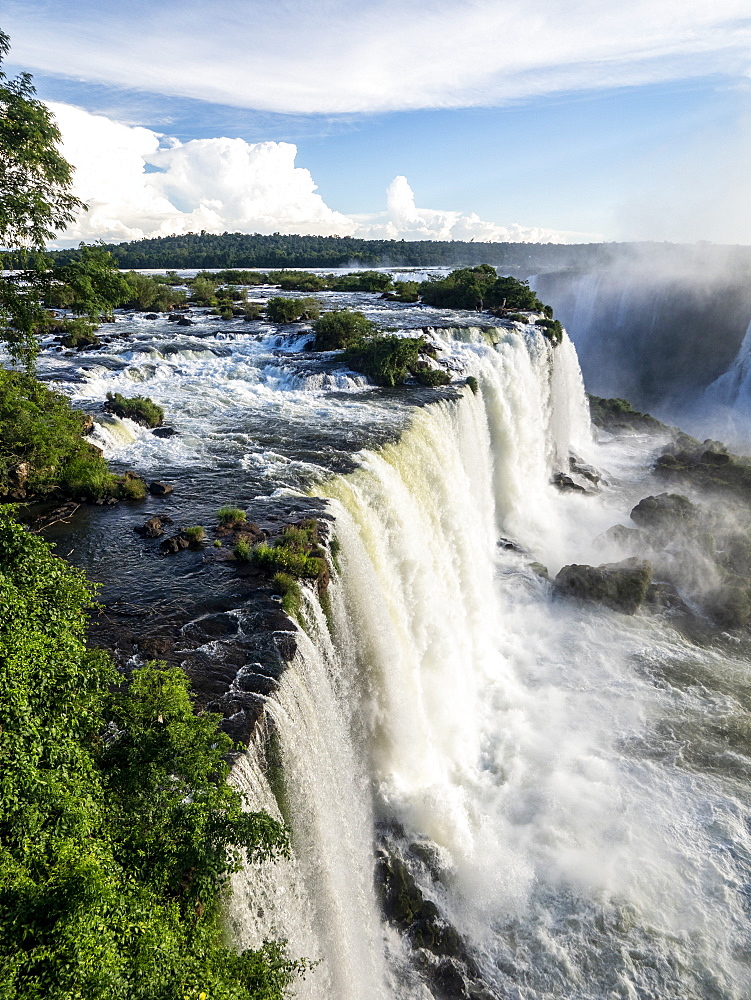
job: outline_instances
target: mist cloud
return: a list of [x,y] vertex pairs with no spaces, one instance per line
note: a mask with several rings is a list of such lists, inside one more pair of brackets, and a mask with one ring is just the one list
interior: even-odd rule
[[349,216],[331,209],[316,191],[316,183],[308,170],[296,165],[297,146],[284,142],[249,143],[239,138],[198,139],[183,143],[146,128],[122,124],[69,105],[49,103],[63,134],[63,154],[76,168],[74,189],[90,208],[62,235],[57,245],[68,245],[83,240],[119,241],[190,232],[292,233],[390,239],[503,240],[570,242],[590,236],[515,225],[501,226],[481,220],[477,215],[418,208],[406,177],[396,177],[387,191],[387,211],[373,216]]

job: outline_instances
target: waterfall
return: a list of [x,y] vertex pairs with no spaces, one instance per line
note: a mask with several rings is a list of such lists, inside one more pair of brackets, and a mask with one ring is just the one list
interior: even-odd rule
[[[266,926],[286,926],[292,949],[320,961],[298,994],[323,999],[501,996],[528,1000],[683,999],[690,996],[738,1000],[747,995],[749,939],[743,903],[751,848],[747,803],[713,771],[676,765],[672,740],[692,740],[712,706],[697,683],[678,693],[651,682],[650,670],[742,670],[728,655],[691,648],[663,622],[554,601],[536,562],[552,570],[581,558],[595,536],[614,521],[621,492],[601,497],[560,495],[549,480],[571,448],[588,459],[594,452],[576,354],[568,342],[554,350],[541,336],[507,332],[491,347],[475,334],[455,346],[480,389],[421,408],[398,442],[361,454],[358,471],[326,481],[316,492],[330,500],[339,547],[337,576],[330,590],[329,622],[311,598],[306,609],[307,636],[269,707],[284,758],[286,810],[295,835],[295,862],[287,867],[289,891]],[[430,992],[417,973],[439,959],[412,956],[407,939],[380,921],[372,871],[374,845],[399,858],[423,893],[457,932],[472,958],[464,972],[484,982],[487,992]],[[249,888],[234,897],[233,924],[242,923],[242,897],[254,906],[253,872]]]

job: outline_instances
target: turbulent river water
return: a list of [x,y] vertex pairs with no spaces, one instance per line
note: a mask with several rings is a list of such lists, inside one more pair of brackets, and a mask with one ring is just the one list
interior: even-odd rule
[[[46,350],[41,371],[97,417],[96,438],[112,461],[175,484],[171,507],[186,523],[207,523],[223,502],[281,504],[302,493],[326,501],[339,547],[328,615],[308,593],[297,654],[267,706],[282,766],[283,795],[266,780],[258,736],[234,771],[251,807],[283,812],[293,831],[294,858],[274,866],[249,867],[235,877],[228,920],[239,946],[253,946],[270,936],[287,937],[290,953],[318,962],[296,989],[307,1000],[429,1000],[430,996],[522,998],[526,1000],[744,1000],[751,992],[751,794],[751,687],[749,642],[726,634],[689,639],[665,613],[628,615],[556,599],[538,564],[554,575],[564,563],[605,561],[596,538],[657,488],[648,469],[660,443],[654,436],[593,439],[575,350],[567,338],[558,349],[521,327],[481,330],[476,316],[382,302],[374,296],[324,293],[321,300],[359,307],[384,326],[425,330],[456,374],[454,391],[376,389],[346,369],[304,352],[300,329],[204,318],[179,332],[168,321],[119,316],[104,350],[74,357]],[[140,602],[173,599],[207,605],[236,588],[230,568],[187,553],[183,563],[152,557],[130,529],[151,512],[122,505],[86,513],[58,532],[61,545],[103,585],[105,599]],[[463,980],[446,978],[448,957],[417,951],[396,927],[383,919],[374,876],[375,854],[398,862],[464,944]],[[165,439],[99,411],[105,392],[144,393],[163,405],[178,435]],[[551,483],[552,472],[568,468],[569,452],[599,468],[605,479],[598,494],[560,493]],[[477,395],[463,383],[468,374],[478,378]]]

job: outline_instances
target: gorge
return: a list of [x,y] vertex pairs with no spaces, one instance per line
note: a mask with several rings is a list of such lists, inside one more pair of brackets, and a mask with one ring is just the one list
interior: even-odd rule
[[[712,621],[710,596],[739,570],[722,556],[745,537],[746,500],[718,502],[699,485],[667,486],[654,461],[677,441],[669,427],[594,434],[575,349],[567,336],[558,347],[528,323],[387,301],[367,293],[321,292],[323,305],[355,307],[386,328],[423,334],[454,381],[447,388],[376,388],[333,357],[305,351],[307,327],[217,319],[193,310],[191,329],[125,312],[99,331],[104,346],[82,354],[61,353],[50,340],[39,361],[39,372],[94,416],[93,439],[112,463],[173,484],[174,492],[136,506],[80,507],[71,521],[48,528],[60,551],[102,583],[105,612],[93,630],[127,660],[159,656],[183,664],[205,704],[225,712],[228,731],[249,743],[235,760],[232,779],[253,807],[285,820],[292,830],[293,858],[250,866],[234,876],[227,920],[237,945],[257,948],[266,938],[287,938],[289,953],[314,963],[294,992],[311,1000],[508,998],[743,998],[748,990],[749,756],[748,630]],[[324,593],[304,585],[299,623],[283,616],[268,583],[229,559],[226,544],[161,557],[158,544],[133,532],[148,516],[171,516],[176,529],[201,524],[217,540],[216,509],[231,502],[268,536],[312,518],[322,524],[333,575]],[[616,564],[632,556],[651,563],[655,575],[647,600],[635,615],[564,596],[554,582],[562,566]],[[107,392],[145,393],[164,408],[175,435],[166,438],[102,408]],[[629,516],[640,500],[673,491],[689,495],[693,520],[661,533]],[[720,555],[695,542],[701,533],[714,533]],[[556,304],[541,279],[537,293]]]

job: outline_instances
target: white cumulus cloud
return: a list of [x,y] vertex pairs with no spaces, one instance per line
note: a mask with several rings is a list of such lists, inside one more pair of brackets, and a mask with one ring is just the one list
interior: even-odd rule
[[239,138],[200,139],[182,143],[146,128],[122,124],[66,104],[49,103],[63,135],[62,152],[75,167],[75,192],[89,207],[57,241],[60,246],[87,240],[119,241],[190,232],[244,232],[354,236],[381,239],[574,242],[590,235],[492,224],[473,214],[416,208],[414,195],[405,177],[397,176],[388,188],[386,212],[373,216],[351,216],[335,211],[324,202],[308,169],[295,165],[297,146],[286,142],[249,143]]

